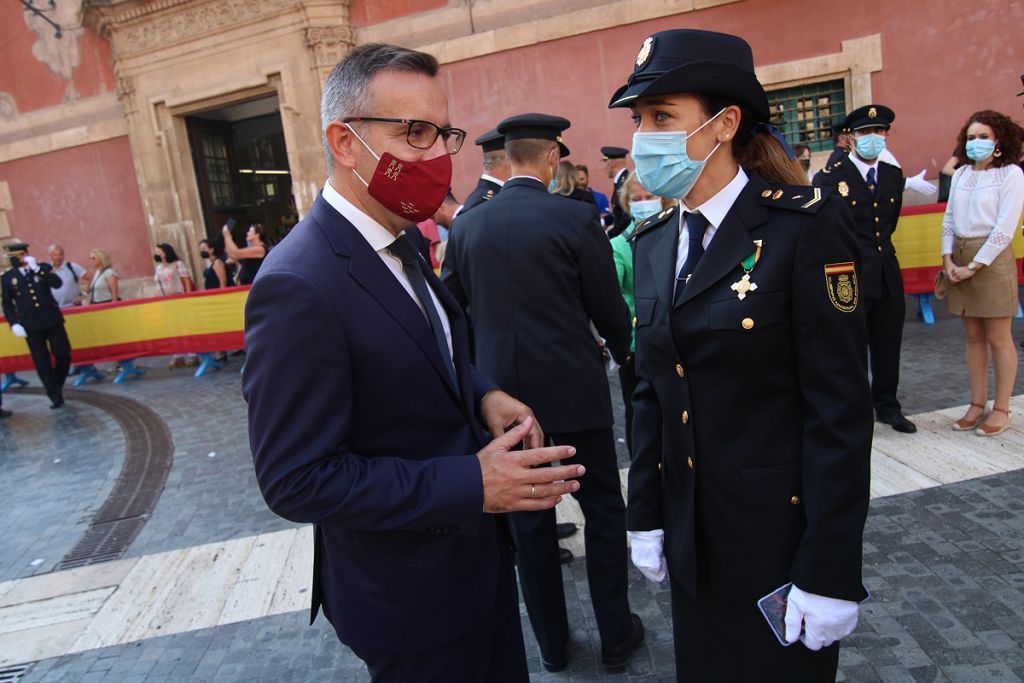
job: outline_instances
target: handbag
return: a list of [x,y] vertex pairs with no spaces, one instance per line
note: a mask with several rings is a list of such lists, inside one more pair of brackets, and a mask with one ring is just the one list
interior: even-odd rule
[[934,292],[935,298],[941,300],[945,298],[948,290],[949,283],[944,270],[939,270],[936,274],[934,281]]

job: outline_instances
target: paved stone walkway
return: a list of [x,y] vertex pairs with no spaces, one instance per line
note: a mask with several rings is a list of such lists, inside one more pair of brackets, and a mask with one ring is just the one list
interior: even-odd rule
[[[865,577],[873,596],[856,633],[847,640],[842,654],[840,681],[1023,681],[1024,669],[1024,471],[1013,471],[874,500],[865,538]],[[295,527],[268,512],[255,486],[245,435],[245,409],[239,395],[238,365],[196,381],[183,370],[167,373],[159,359],[140,361],[148,376],[116,387],[106,382],[90,389],[133,397],[156,409],[168,424],[175,442],[174,463],[162,498],[125,558],[130,559]],[[14,392],[5,394],[4,405],[17,413],[0,424],[0,496],[8,510],[0,523],[9,551],[0,556],[0,581],[47,573],[80,536],[92,514],[102,503],[120,469],[123,445],[114,423],[97,410],[74,402],[64,411],[47,411],[45,399]],[[309,628],[305,612],[298,611],[54,657],[33,664],[21,681],[365,681],[362,665],[337,640],[323,618]],[[571,667],[565,674],[542,674],[536,644],[526,628],[530,668],[535,681],[670,681],[673,667],[667,590],[631,572],[631,602],[648,627],[648,642],[623,675],[609,675],[600,668],[596,629],[587,596],[584,562],[578,559],[565,572],[567,598],[573,601]],[[905,338],[901,394],[906,412],[913,414],[964,405],[967,396],[961,324],[940,314],[938,324],[926,327],[914,321],[911,311]],[[1024,467],[1024,428],[1018,427],[1015,438],[991,442]],[[954,438],[977,439],[950,433],[948,449],[956,449]],[[1015,394],[1024,393],[1024,378],[1019,377]],[[1015,333],[1020,340],[1024,326],[1015,320]],[[0,638],[11,626],[0,619]]]

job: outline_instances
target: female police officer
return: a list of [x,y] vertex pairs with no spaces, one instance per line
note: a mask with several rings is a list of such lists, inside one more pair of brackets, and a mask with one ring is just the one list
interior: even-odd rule
[[[838,640],[853,631],[864,590],[861,581],[861,542],[867,508],[872,416],[865,362],[865,327],[858,301],[857,274],[859,255],[849,211],[828,190],[811,188],[770,127],[767,98],[755,76],[750,46],[737,36],[694,30],[670,30],[644,40],[627,83],[614,94],[609,107],[629,107],[637,126],[632,151],[639,180],[655,195],[681,198],[683,203],[642,222],[635,231],[636,374],[639,381],[634,396],[633,459],[629,474],[628,517],[634,563],[651,579],[671,578],[677,674],[680,681],[834,681],[838,659]],[[792,581],[788,605],[777,608],[782,639],[803,644],[784,648],[758,610],[759,599]]]

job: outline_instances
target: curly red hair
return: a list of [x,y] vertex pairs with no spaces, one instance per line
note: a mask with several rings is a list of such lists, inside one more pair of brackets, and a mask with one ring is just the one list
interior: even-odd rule
[[996,139],[996,151],[991,158],[991,166],[996,167],[1017,163],[1021,159],[1022,153],[1022,141],[1024,141],[1024,129],[1011,118],[999,112],[991,110],[982,110],[972,114],[962,128],[958,136],[957,148],[953,155],[960,160],[970,164],[966,152],[967,130],[972,123],[981,123],[991,128]]

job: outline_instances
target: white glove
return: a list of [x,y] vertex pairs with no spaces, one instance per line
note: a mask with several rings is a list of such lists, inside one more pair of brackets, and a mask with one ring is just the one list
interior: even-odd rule
[[663,550],[664,530],[658,529],[647,531],[633,531],[627,532],[631,547],[631,558],[633,563],[646,578],[654,582],[663,582],[668,574]]
[[[832,644],[853,632],[858,623],[859,605],[855,602],[807,593],[793,585],[789,593],[785,618],[786,641],[793,644],[799,638],[808,649],[815,651]],[[805,630],[801,636],[801,625]]]
[[23,338],[27,338],[27,333],[23,326],[16,323],[11,325],[11,331],[16,337]]
[[938,187],[924,179],[925,170],[923,169],[920,173],[912,177],[906,178],[906,188],[925,195],[931,195],[937,193]]
[[25,255],[22,260],[25,266],[30,270],[34,271],[38,269],[38,262],[34,257],[30,255]]

